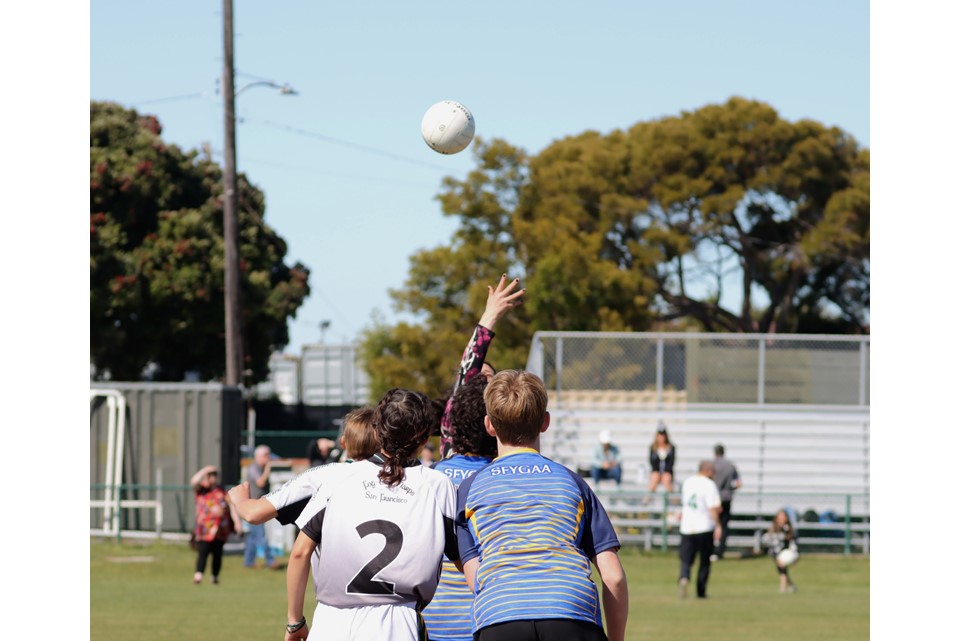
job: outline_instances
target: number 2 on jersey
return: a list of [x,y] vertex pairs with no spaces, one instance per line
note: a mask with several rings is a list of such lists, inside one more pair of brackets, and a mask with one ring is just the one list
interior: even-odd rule
[[395,593],[393,582],[377,580],[373,578],[397,557],[402,547],[403,541],[403,532],[397,525],[389,521],[377,519],[362,523],[355,528],[362,539],[371,534],[381,534],[385,540],[384,548],[357,573],[347,586],[346,592],[353,594],[389,595]]

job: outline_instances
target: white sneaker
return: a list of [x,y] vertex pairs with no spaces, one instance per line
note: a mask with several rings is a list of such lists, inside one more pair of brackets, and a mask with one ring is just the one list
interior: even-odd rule
[[682,599],[686,599],[688,595],[687,587],[689,582],[688,578],[681,578],[679,581],[679,597]]
[[712,562],[717,562],[719,559],[718,555],[714,554],[712,554],[711,556],[710,554],[709,560]]

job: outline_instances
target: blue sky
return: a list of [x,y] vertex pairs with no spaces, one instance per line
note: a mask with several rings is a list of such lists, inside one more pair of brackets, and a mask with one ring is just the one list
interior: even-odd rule
[[[607,132],[740,95],[770,103],[787,119],[811,118],[846,130],[865,146],[870,146],[869,5],[866,0],[796,2],[652,2],[488,1],[477,3],[371,1],[347,3],[297,1],[268,3],[234,0],[236,89],[261,79],[291,84],[300,94],[286,97],[267,87],[252,87],[238,98],[238,166],[267,194],[267,221],[289,242],[288,262],[301,261],[311,269],[312,294],[290,324],[289,354],[320,338],[319,321],[330,320],[327,342],[352,341],[377,309],[389,321],[396,320],[387,291],[404,283],[411,253],[448,242],[456,221],[442,216],[436,198],[443,176],[463,177],[475,165],[469,149],[453,157],[436,154],[421,141],[418,124],[425,109],[441,99],[457,99],[473,111],[481,138],[500,137],[535,154],[556,139],[590,130]],[[90,98],[115,101],[159,116],[166,140],[190,149],[210,144],[218,161],[223,147],[222,100],[216,93],[222,62],[220,0],[169,0],[163,3],[93,0],[90,4]]]

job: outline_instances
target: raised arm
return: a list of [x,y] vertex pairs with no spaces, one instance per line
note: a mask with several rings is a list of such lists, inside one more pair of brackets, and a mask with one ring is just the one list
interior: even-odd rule
[[254,483],[260,488],[263,488],[267,485],[272,468],[272,463],[269,459],[263,466],[261,473],[256,479],[253,479]]
[[484,312],[479,321],[479,325],[492,330],[497,321],[505,315],[509,310],[522,304],[522,299],[525,289],[516,290],[520,284],[520,279],[516,278],[511,281],[507,281],[507,275],[503,274],[496,288],[488,285],[488,297]]
[[207,474],[218,469],[215,465],[207,465],[196,472],[192,477],[190,483],[195,489]]
[[[517,289],[520,285],[520,279],[508,280],[504,273],[496,287],[488,286],[488,296],[485,309],[462,355],[457,377],[453,389],[453,393],[463,384],[480,373],[490,344],[494,336],[493,327],[509,310],[522,304],[523,289]],[[446,458],[451,448],[453,427],[450,422],[449,416],[452,404],[452,393],[447,402],[441,422],[440,459]]]

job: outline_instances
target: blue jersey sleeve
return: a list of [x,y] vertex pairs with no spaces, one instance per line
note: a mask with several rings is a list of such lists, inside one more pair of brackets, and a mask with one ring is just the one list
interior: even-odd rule
[[467,498],[476,475],[472,475],[463,481],[457,489],[457,505],[455,525],[460,561],[465,563],[479,556],[479,546],[470,525],[469,518],[466,513]]
[[602,504],[594,492],[578,474],[570,471],[571,476],[577,484],[582,495],[584,504],[583,528],[580,547],[588,558],[592,560],[601,552],[620,547],[620,543],[613,526]]

